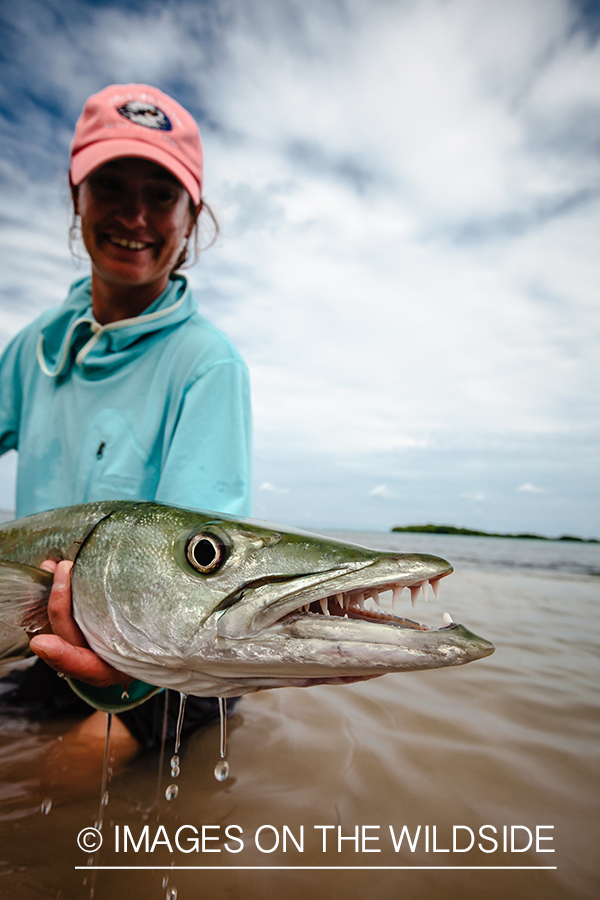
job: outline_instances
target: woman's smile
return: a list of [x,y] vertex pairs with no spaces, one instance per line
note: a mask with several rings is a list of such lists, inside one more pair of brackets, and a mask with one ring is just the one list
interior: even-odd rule
[[113,234],[108,234],[107,237],[111,244],[124,249],[136,251],[148,249],[156,245],[154,242],[148,242],[121,237]]

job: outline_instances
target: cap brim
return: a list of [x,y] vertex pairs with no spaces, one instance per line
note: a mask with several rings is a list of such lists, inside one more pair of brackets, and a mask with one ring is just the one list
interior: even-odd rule
[[188,169],[170,154],[157,145],[138,140],[112,139],[98,141],[83,148],[74,155],[71,160],[71,180],[74,185],[78,185],[93,171],[101,165],[114,159],[125,157],[134,157],[146,159],[161,165],[177,178],[186,189],[197,206],[200,202],[201,192],[201,187],[196,178]]

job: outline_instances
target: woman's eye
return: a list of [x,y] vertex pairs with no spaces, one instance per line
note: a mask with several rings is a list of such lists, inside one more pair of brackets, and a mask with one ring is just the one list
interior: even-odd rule
[[210,533],[200,533],[191,538],[187,546],[186,551],[188,560],[199,572],[206,573],[212,572],[219,568],[225,560],[226,555],[225,546],[219,538]]
[[108,177],[98,177],[90,181],[90,185],[94,193],[98,196],[112,195],[118,192],[120,186],[116,180]]
[[158,206],[169,206],[175,204],[178,198],[176,193],[172,190],[168,188],[158,187],[152,187],[147,192],[148,201]]

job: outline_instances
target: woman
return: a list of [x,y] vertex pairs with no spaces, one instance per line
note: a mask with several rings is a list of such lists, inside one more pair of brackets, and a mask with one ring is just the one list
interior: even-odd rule
[[[62,308],[44,313],[13,340],[0,362],[0,453],[18,449],[17,516],[98,499],[142,499],[245,515],[250,512],[250,416],[247,368],[225,336],[199,314],[185,277],[176,271],[185,261],[202,213],[203,151],[198,127],[188,112],[169,96],[147,85],[113,85],[89,98],[78,121],[71,149],[70,179],[74,210],[91,263],[91,276],[74,283]],[[77,679],[76,691],[98,704],[98,687],[106,692],[108,709],[142,700],[156,689],[138,682],[129,685],[123,675],[105,664],[89,648],[70,614],[69,562],[47,562],[55,577],[49,608],[52,633],[35,637],[30,647],[58,673]],[[38,699],[45,708],[70,709],[77,698],[41,663],[36,663],[20,690],[21,696]],[[139,745],[155,744],[163,707],[155,698],[119,716]],[[186,716],[189,726],[216,716],[216,701],[198,699]],[[104,729],[104,717],[96,713],[82,727],[91,734]],[[130,699],[119,703],[125,685]]]

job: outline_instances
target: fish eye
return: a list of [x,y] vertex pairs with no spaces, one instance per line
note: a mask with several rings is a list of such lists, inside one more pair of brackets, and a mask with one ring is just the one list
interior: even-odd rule
[[201,533],[193,536],[187,546],[187,557],[190,563],[199,571],[203,573],[207,573],[215,571],[225,560],[226,553],[224,545],[220,539],[214,535],[209,533]]

